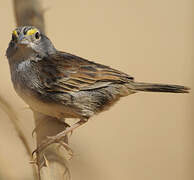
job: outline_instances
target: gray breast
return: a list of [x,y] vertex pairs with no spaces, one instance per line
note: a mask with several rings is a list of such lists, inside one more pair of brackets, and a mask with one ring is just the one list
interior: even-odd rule
[[[28,104],[31,106],[31,102],[32,100],[37,98],[37,95],[42,91],[38,73],[36,70],[35,62],[34,61],[33,57],[30,58],[17,60],[13,62],[13,60],[14,59],[10,59],[9,60],[11,75],[12,82],[15,90],[20,97]],[[12,60],[11,64],[10,62]]]

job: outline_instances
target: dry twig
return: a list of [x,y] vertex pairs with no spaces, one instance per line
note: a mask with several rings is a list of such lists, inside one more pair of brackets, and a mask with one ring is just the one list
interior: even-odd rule
[[[0,107],[5,113],[6,111],[6,113],[14,126],[15,129],[18,135],[18,136],[23,144],[26,150],[28,155],[29,155],[30,161],[31,159],[31,150],[26,138],[19,124],[19,119],[18,121],[17,115],[13,108],[11,106],[1,95],[0,97]],[[36,177],[36,170],[37,169],[33,168],[33,173],[35,179]]]

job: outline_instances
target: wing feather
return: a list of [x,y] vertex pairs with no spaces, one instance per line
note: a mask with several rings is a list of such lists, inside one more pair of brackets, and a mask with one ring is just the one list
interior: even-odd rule
[[106,87],[113,83],[125,83],[131,81],[133,81],[133,77],[119,71],[103,65],[92,62],[74,55],[61,52],[57,53],[44,58],[37,63],[40,63],[40,70],[41,74],[40,79],[46,87],[48,91],[67,92],[75,92],[85,90],[89,90]]

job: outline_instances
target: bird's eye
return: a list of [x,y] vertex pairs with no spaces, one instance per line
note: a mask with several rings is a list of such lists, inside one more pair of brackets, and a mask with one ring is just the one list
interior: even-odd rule
[[35,38],[38,39],[40,39],[40,33],[38,32],[35,33]]

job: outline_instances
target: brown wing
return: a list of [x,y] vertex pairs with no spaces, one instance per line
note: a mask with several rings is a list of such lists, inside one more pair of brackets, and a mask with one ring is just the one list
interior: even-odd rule
[[92,62],[74,55],[66,53],[61,52],[57,52],[56,54],[47,57],[38,62],[42,64],[38,67],[41,67],[40,71],[43,72],[40,78],[47,89],[47,91],[66,92],[73,92],[85,90],[90,90],[104,87],[108,86],[113,83],[125,83],[133,80],[133,77],[119,71],[103,65]]

